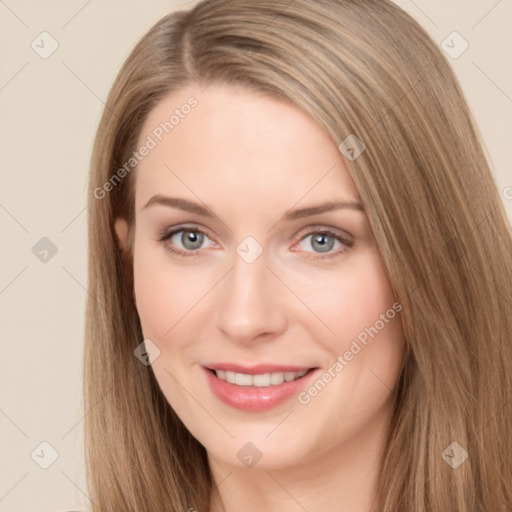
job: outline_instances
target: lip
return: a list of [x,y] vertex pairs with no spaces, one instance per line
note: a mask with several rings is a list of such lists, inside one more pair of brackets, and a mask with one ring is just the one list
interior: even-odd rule
[[[271,409],[275,407],[296,395],[309,384],[311,380],[318,372],[321,368],[311,368],[304,376],[292,381],[286,381],[281,384],[266,387],[248,386],[241,386],[229,383],[218,378],[210,367],[203,366],[202,369],[210,388],[220,401],[234,408],[252,412],[259,412]],[[249,368],[244,368],[237,365],[219,365],[214,369],[223,369],[227,368],[227,371],[236,371],[239,373],[247,373],[253,375],[259,373],[270,373],[273,371],[300,371],[308,368],[303,367],[296,370],[292,369],[297,367],[287,367],[271,365],[261,365]],[[260,368],[280,368],[275,370],[261,372]],[[237,368],[237,370],[232,370],[229,368]]]

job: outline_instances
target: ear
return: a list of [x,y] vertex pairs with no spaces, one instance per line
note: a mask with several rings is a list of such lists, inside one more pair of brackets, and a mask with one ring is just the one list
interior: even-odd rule
[[128,223],[125,218],[120,217],[116,217],[114,227],[120,248],[124,254],[129,254],[129,242],[128,238],[129,234],[129,228]]

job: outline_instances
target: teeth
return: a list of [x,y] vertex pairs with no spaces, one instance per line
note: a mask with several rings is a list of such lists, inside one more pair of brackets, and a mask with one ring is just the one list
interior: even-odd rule
[[219,370],[215,370],[216,376],[220,379],[232,384],[235,384],[241,386],[249,386],[264,387],[281,384],[286,381],[287,382],[292,381],[305,375],[308,370],[306,369],[299,372],[274,372],[270,373],[253,375],[238,373],[230,371]]

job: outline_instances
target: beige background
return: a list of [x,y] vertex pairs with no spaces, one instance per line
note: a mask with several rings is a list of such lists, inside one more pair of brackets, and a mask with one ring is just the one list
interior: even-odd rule
[[[0,0],[0,30],[2,35],[0,79],[1,135],[4,142],[1,162],[0,221],[3,236],[0,271],[0,303],[2,344],[0,382],[0,428],[1,434],[0,511],[23,512],[86,509],[89,504],[84,476],[83,450],[83,408],[81,387],[84,313],[86,294],[86,190],[88,166],[94,133],[112,80],[132,47],[154,22],[173,9],[189,7],[193,3],[156,0],[148,2],[83,0],[43,2]],[[455,30],[470,44],[468,50],[456,59],[448,58],[456,71],[484,138],[500,192],[510,220],[512,216],[511,139],[512,129],[511,2],[506,0],[451,1],[439,0],[401,0],[397,2],[422,24],[439,44]],[[58,250],[43,263],[31,250],[42,237],[48,237]],[[39,52],[51,49],[49,36],[38,36],[45,30],[58,42],[58,49],[45,60],[31,48],[32,41]],[[39,444],[46,440],[58,453],[58,459],[46,470],[37,464],[51,462],[51,449]]]

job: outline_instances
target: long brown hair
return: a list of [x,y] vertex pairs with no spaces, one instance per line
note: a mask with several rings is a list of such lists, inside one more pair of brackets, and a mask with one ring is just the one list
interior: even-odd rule
[[132,352],[144,339],[133,301],[131,255],[120,250],[113,226],[118,215],[134,222],[133,180],[136,167],[119,172],[136,150],[141,129],[148,114],[163,97],[187,85],[235,84],[294,103],[312,116],[337,145],[352,133],[367,146],[357,160],[347,159],[347,167],[359,191],[397,300],[402,304],[402,323],[407,344],[402,373],[395,389],[395,408],[377,488],[381,512],[512,511],[512,345],[512,236],[506,214],[484,153],[482,141],[452,70],[439,49],[413,19],[388,0],[277,1],[273,0],[204,0],[188,11],[175,12],[163,18],[143,37],[124,64],[110,92],[95,140],[89,184],[89,263],[84,382],[86,415],[85,438],[88,485],[94,512],[208,511],[213,485],[204,447],[190,434],[164,398],[150,368],[141,364]]

